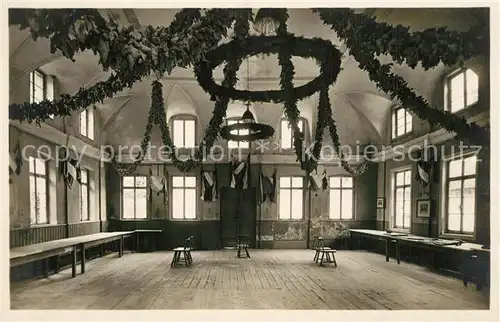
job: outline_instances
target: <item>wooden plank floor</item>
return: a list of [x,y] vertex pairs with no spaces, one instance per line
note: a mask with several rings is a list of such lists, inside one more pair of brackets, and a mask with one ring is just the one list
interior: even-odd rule
[[319,267],[312,262],[313,250],[251,250],[252,259],[236,259],[236,251],[226,250],[222,251],[197,251],[193,253],[194,265],[190,267],[170,268],[172,252],[128,253],[120,259],[114,254],[88,262],[88,269],[85,274],[72,279],[70,268],[48,278],[11,284],[11,309],[359,309],[465,309],[489,309],[489,299],[487,295],[476,291],[473,285],[464,288],[460,280],[435,274],[422,267],[406,263],[397,264],[393,261],[387,263],[382,255],[361,251],[339,251],[336,256],[339,267],[329,266]]

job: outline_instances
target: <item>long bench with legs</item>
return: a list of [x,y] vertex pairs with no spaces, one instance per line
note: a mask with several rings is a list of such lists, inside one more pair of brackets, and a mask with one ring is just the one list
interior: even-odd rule
[[[124,250],[124,243],[125,239],[133,237],[137,240],[144,231],[122,231],[120,232],[105,232],[57,240],[20,247],[10,249],[10,267],[18,266],[32,262],[42,260],[43,266],[43,273],[44,277],[48,277],[48,260],[53,257],[71,253],[72,259],[72,277],[76,276],[78,253],[80,253],[80,258],[81,274],[85,273],[86,250],[96,246],[101,246],[100,252],[103,257],[104,251],[103,245],[115,242],[118,242],[118,251],[119,257],[123,256]],[[58,264],[55,272],[58,272]]]

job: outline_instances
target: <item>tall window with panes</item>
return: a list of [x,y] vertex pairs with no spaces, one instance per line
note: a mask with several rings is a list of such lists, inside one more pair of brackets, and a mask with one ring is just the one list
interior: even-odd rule
[[304,183],[303,177],[294,177],[284,176],[279,178],[279,209],[278,218],[285,220],[298,220],[303,219],[303,201],[304,197],[303,188]]
[[[38,103],[44,100],[52,101],[54,98],[54,76],[48,76],[37,70],[30,72],[30,103]],[[51,114],[50,117],[52,119],[55,117]]]
[[393,195],[393,228],[409,229],[411,224],[411,169],[406,169],[399,171],[393,173],[393,188],[394,186]]
[[80,196],[80,220],[82,221],[86,221],[90,220],[90,200],[89,177],[89,171],[85,169],[84,168],[81,172]]
[[[291,149],[293,146],[293,131],[291,127],[290,128],[288,122],[286,119],[282,119],[281,122],[280,131],[281,131],[280,135],[281,147],[283,149]],[[299,118],[298,122],[298,126],[301,132],[305,131],[304,130],[304,120]]]
[[30,195],[30,212],[31,224],[37,225],[42,224],[49,224],[48,207],[48,170],[46,161],[33,157],[29,157],[29,173]]
[[196,123],[197,122],[193,119],[177,118],[172,121],[172,126],[173,130],[172,133],[174,145],[177,147],[186,148],[190,148],[195,147]]
[[196,176],[172,176],[172,219],[196,219],[196,208],[197,204],[196,191]]
[[[249,147],[249,142],[245,141],[236,141],[228,140],[228,148],[231,149],[248,149]],[[231,131],[231,134],[236,135],[248,135],[250,130],[246,129],[238,129],[236,130]],[[236,119],[228,119],[227,121],[227,125],[239,124],[243,121]]]
[[445,227],[447,232],[451,233],[466,234],[473,234],[475,229],[476,187],[477,165],[477,156],[470,156],[452,160],[447,162],[446,199],[446,218],[445,216],[446,223]]
[[339,176],[335,177],[329,177],[329,219],[349,220],[354,218],[354,207],[353,178],[345,176]]
[[392,139],[395,139],[408,133],[412,132],[412,117],[410,113],[400,106],[393,107],[392,116]]
[[80,134],[86,137],[91,140],[95,139],[94,138],[94,109],[93,107],[89,107],[80,113]]
[[147,177],[143,176],[123,176],[122,179],[122,197],[123,195],[122,217],[125,219],[147,219]]
[[477,74],[470,69],[461,69],[449,75],[445,81],[444,94],[445,106],[447,110],[453,113],[475,104],[478,100],[479,96],[479,79]]

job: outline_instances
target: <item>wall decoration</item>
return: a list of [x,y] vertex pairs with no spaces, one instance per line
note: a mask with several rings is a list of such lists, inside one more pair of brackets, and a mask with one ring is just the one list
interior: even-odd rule
[[417,210],[416,214],[418,218],[430,218],[431,212],[431,204],[432,204],[430,199],[419,199],[421,200],[417,200]]
[[385,209],[385,199],[384,197],[381,197],[377,198],[377,209]]

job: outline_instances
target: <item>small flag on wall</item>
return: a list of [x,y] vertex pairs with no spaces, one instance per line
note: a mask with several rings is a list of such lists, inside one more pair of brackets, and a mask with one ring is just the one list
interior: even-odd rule
[[75,180],[81,184],[81,170],[79,166],[79,160],[77,155],[75,151],[66,147],[60,147],[60,154],[61,160],[60,164],[65,181],[68,187],[71,188],[74,181]]
[[261,203],[265,202],[268,197],[271,202],[275,202],[276,190],[277,181],[276,174],[277,171],[278,170],[274,169],[272,177],[265,176],[261,172],[261,182],[260,186],[261,190]]
[[202,185],[201,194],[201,198],[203,201],[212,202],[217,200],[217,180],[216,171],[212,172],[208,172],[202,171],[201,176]]
[[416,180],[420,182],[425,186],[429,184],[431,176],[431,172],[433,171],[434,156],[431,149],[425,149],[420,152],[419,160],[417,162],[417,167]]
[[9,175],[12,175],[14,172],[17,176],[18,175],[20,174],[23,163],[22,155],[21,152],[20,143],[18,140],[14,153],[14,158],[9,152]]
[[167,189],[167,182],[165,177],[161,176],[153,176],[150,172],[149,181],[149,185],[150,189],[148,189],[148,199],[150,199],[153,192],[159,195],[160,193],[164,193],[164,202],[166,205],[168,200]]
[[234,161],[230,163],[231,178],[231,182],[230,187],[232,188],[243,189],[243,190],[247,189],[251,186],[250,169],[250,154],[248,154],[246,161],[242,161],[238,164]]
[[326,169],[325,169],[322,176],[322,189],[324,190],[328,188],[328,182]]
[[318,175],[317,173],[313,174],[311,172],[310,177],[310,183],[309,187],[317,191],[318,190],[324,190],[328,188],[328,183],[326,170],[325,169],[322,175]]

